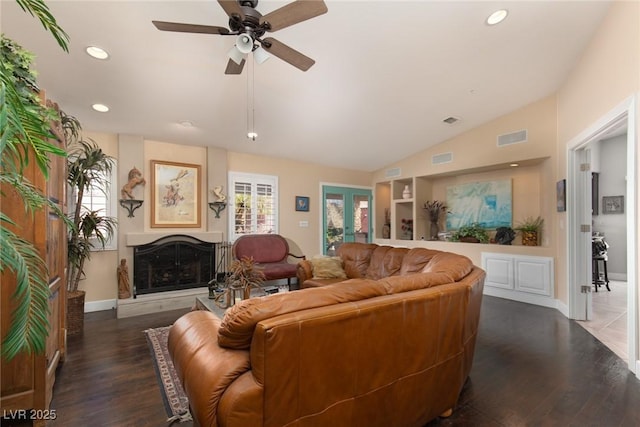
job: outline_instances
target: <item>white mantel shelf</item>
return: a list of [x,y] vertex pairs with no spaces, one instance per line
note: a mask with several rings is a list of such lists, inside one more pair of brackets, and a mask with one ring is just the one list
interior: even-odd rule
[[180,231],[172,230],[174,231],[160,232],[136,233],[128,233],[125,235],[126,239],[126,246],[131,247],[147,244],[164,237],[172,236],[181,234],[193,237],[206,242],[214,243],[218,243],[222,242],[223,233],[217,231],[209,232],[181,230]]

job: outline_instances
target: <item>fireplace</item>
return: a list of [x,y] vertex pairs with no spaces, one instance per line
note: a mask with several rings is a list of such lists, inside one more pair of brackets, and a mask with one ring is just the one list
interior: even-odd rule
[[134,269],[133,278],[133,296],[167,291],[187,289],[207,286],[210,281],[216,277],[216,244],[203,241],[191,236],[183,235],[170,235],[146,244],[135,246],[133,260]]

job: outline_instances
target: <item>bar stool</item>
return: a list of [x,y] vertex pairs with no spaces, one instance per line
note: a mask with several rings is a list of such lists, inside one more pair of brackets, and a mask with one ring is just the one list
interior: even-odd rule
[[[595,292],[598,292],[598,287],[604,284],[608,292],[610,290],[607,269],[607,255],[598,255],[592,257],[593,267],[593,283],[595,286]],[[600,267],[600,263],[602,263],[603,269],[601,277]]]

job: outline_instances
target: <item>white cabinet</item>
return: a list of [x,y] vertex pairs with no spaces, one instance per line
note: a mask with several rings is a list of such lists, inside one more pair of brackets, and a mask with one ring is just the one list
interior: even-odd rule
[[549,257],[527,256],[497,253],[482,252],[481,257],[482,267],[487,273],[485,281],[485,294],[555,308],[553,258]]

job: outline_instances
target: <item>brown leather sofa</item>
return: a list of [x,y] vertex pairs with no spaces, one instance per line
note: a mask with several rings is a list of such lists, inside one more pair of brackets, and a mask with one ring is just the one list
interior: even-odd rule
[[189,400],[195,424],[203,426],[385,426],[422,426],[430,420],[453,409],[471,368],[478,326],[485,273],[464,256],[422,248],[404,249],[365,244],[342,245],[340,252],[348,278],[336,283],[313,283],[310,278],[301,282],[307,289],[245,300],[230,308],[222,320],[207,311],[194,311],[178,319],[169,332],[169,351]]

